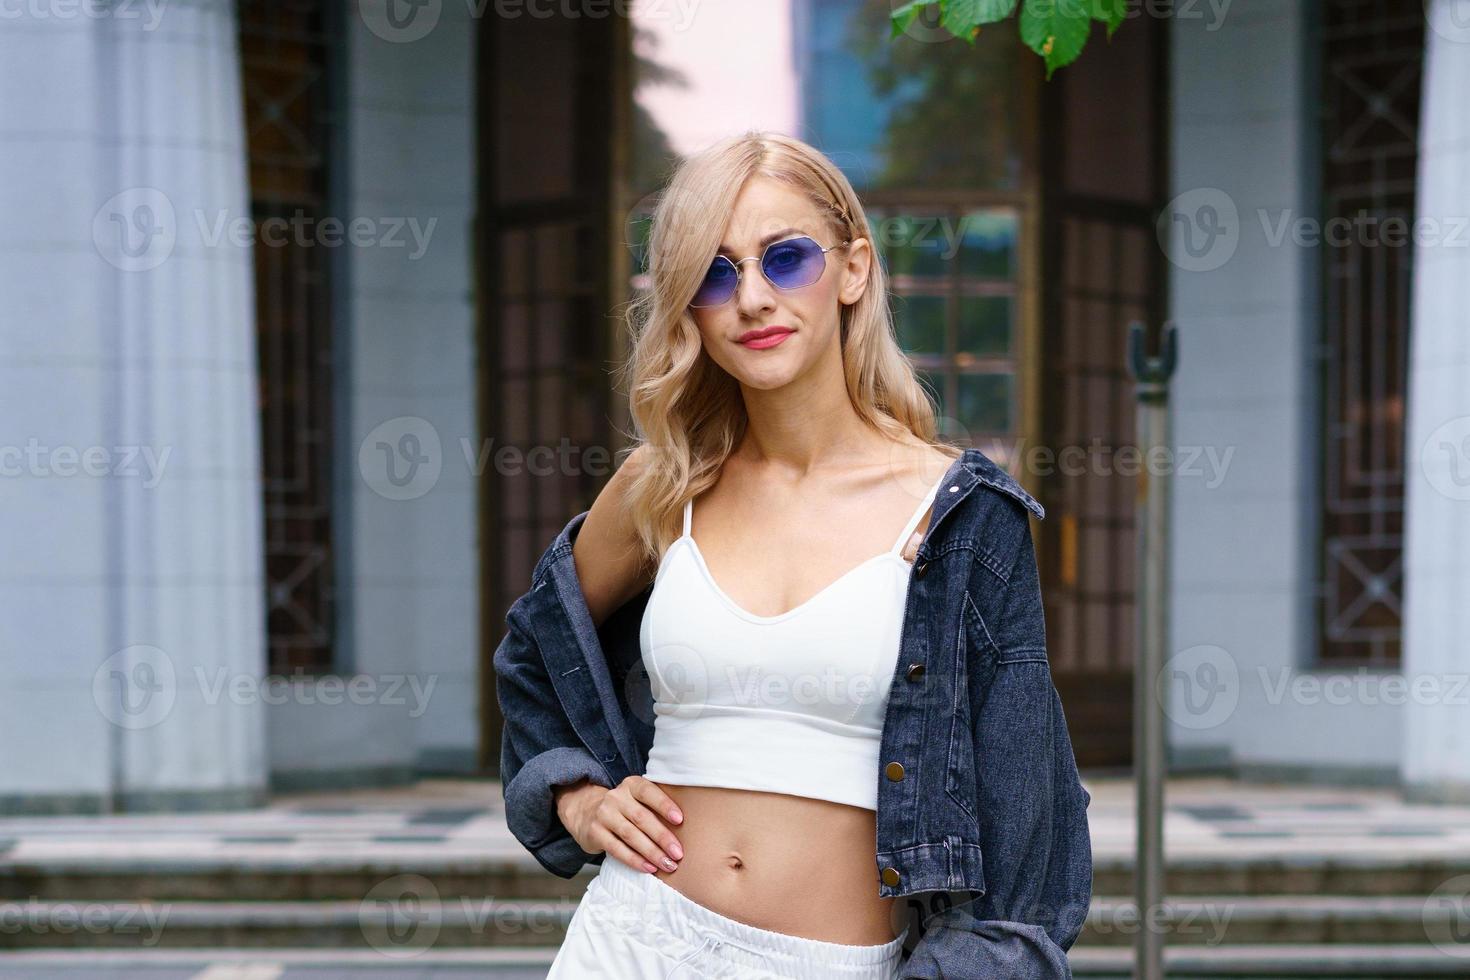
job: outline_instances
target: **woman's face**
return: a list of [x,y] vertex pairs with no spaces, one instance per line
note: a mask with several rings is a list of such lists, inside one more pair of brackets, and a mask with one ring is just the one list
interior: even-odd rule
[[[744,261],[735,294],[721,306],[691,308],[706,352],[744,387],[775,389],[806,373],[825,356],[840,358],[840,307],[857,301],[865,290],[871,257],[869,241],[857,238],[848,246],[827,252],[821,277],[809,285],[792,289],[777,288],[760,272],[759,261]],[[719,251],[733,261],[762,254],[767,243],[806,235],[826,249],[840,242],[818,208],[801,193],[783,183],[759,175],[747,182],[737,199]],[[773,335],[756,339],[752,333],[779,328]]]

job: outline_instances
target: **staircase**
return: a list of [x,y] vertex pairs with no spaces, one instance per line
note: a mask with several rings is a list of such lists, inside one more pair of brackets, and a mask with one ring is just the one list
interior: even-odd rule
[[[0,870],[0,901],[42,927],[0,933],[0,949],[103,949],[155,952],[168,949],[302,949],[373,950],[390,959],[486,948],[501,950],[511,965],[518,949],[540,964],[558,944],[590,873],[569,881],[549,876],[527,858],[471,862],[341,862],[304,869],[297,864],[188,861],[173,867],[27,867],[17,863]],[[1169,869],[1166,889],[1171,919],[1166,954],[1170,977],[1470,977],[1470,859],[1254,859],[1176,860]],[[1130,977],[1137,922],[1129,897],[1132,869],[1126,861],[1096,862],[1093,903],[1087,925],[1070,955],[1078,977]]]

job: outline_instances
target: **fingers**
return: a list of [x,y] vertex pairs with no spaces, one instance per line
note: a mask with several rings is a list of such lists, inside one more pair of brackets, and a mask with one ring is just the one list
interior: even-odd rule
[[634,850],[613,836],[609,831],[604,830],[600,832],[607,837],[606,845],[603,849],[608,857],[616,859],[636,870],[651,874],[657,870],[654,866],[644,859]]
[[675,835],[667,827],[657,814],[644,800],[635,796],[623,810],[623,814],[649,839],[660,852],[658,858],[648,855],[653,860],[670,871],[676,870],[672,862],[665,864],[665,856],[673,861],[681,860],[683,856],[682,848]]
[[682,823],[682,814],[673,801],[656,783],[644,777],[638,776],[625,781],[634,797],[652,809],[664,815],[670,823],[677,824]]
[[635,775],[625,779],[621,785],[604,796],[599,807],[595,821],[619,847],[624,847],[641,858],[638,862],[626,862],[637,868],[645,860],[651,865],[644,870],[652,872],[655,866],[666,871],[674,871],[683,856],[682,848],[676,837],[659,816],[659,811],[673,814],[675,819],[682,820],[682,814],[662,790],[644,777]]

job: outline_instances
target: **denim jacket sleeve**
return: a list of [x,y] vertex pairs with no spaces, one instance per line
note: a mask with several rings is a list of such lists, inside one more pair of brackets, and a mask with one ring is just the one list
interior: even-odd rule
[[513,835],[546,869],[563,878],[572,878],[586,863],[600,863],[606,854],[583,851],[557,816],[552,788],[584,779],[611,788],[611,779],[604,766],[588,751],[574,731],[551,682],[528,613],[533,603],[557,601],[544,573],[546,558],[537,564],[532,590],[514,601],[506,616],[507,631],[493,657],[498,699],[504,721],[500,765],[507,824]]
[[[954,906],[928,922],[924,937],[904,965],[904,978],[1005,977],[1009,980],[1054,980],[1072,977],[1067,955],[1085,923],[1092,892],[1092,853],[1087,811],[1091,796],[1081,784],[1060,699],[1053,682],[1045,647],[1043,608],[1029,522],[1023,517],[1014,560],[996,601],[981,604],[992,611],[990,621],[982,618],[968,593],[965,599],[966,628],[971,634],[972,667],[979,673],[977,710],[972,714],[979,832],[985,863],[985,891],[966,905]],[[977,562],[970,590],[996,591],[998,581],[986,563]]]

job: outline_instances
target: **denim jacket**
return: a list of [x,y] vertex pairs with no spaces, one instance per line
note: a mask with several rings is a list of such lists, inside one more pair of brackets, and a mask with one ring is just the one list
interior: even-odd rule
[[[1043,517],[1041,505],[979,450],[970,448],[954,461],[939,488],[909,578],[899,654],[880,741],[874,879],[879,895],[906,901],[911,924],[900,975],[905,978],[1070,978],[1067,955],[1086,918],[1092,890],[1092,853],[1087,811],[1091,796],[1082,786],[1046,652],[1042,605],[1028,512]],[[558,820],[551,788],[586,779],[610,788],[645,770],[654,721],[648,675],[642,667],[638,628],[652,585],[593,628],[571,555],[585,512],[571,518],[533,569],[531,589],[512,604],[506,618],[508,632],[492,658],[504,725],[501,776],[509,830],[546,869],[565,879],[606,856],[583,851]]]

